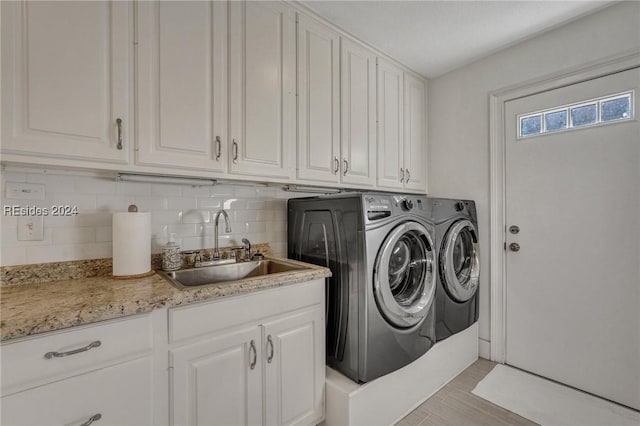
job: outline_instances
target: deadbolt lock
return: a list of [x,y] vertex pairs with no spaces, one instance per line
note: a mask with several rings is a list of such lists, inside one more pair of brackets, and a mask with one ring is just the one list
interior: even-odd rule
[[509,249],[514,252],[518,252],[520,250],[520,246],[519,244],[514,242],[509,244]]
[[509,227],[509,232],[512,234],[518,234],[520,230],[520,229],[517,225],[513,225]]

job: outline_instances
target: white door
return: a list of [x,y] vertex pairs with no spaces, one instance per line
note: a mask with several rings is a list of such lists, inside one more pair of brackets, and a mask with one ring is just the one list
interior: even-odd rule
[[225,172],[229,154],[226,131],[227,115],[227,3],[208,1],[137,2],[137,35],[138,43],[137,80],[138,143],[137,162],[142,164]]
[[377,186],[402,189],[405,177],[404,168],[404,119],[403,115],[404,101],[403,70],[388,62],[378,58],[377,65],[377,120],[378,124],[377,139]]
[[296,80],[295,45],[295,11],[285,3],[264,1],[233,1],[229,3],[230,9],[229,31],[230,41],[230,144],[231,154],[230,171],[234,173],[283,178],[293,178],[295,166],[295,84]]
[[338,183],[340,174],[340,131],[339,62],[339,35],[328,27],[308,17],[298,14],[297,30],[298,90],[298,140],[297,177],[321,182]]
[[129,158],[132,129],[130,109],[130,74],[133,40],[130,24],[133,12],[131,2],[108,1],[86,2],[26,2],[2,2],[2,148],[4,153],[35,155],[50,157],[79,159],[125,164]]
[[262,425],[262,353],[260,341],[260,327],[249,327],[170,351],[170,364],[173,371],[172,389],[173,401],[173,424],[178,425]]
[[426,123],[425,81],[410,74],[404,73],[404,118],[405,122],[404,129],[404,156],[405,178],[404,180],[405,188],[423,191],[426,191]]
[[[506,362],[515,366],[640,410],[640,126],[638,121],[640,78],[640,68],[630,70],[508,102],[505,107],[506,157],[506,227],[519,226],[519,233],[506,232],[507,263]],[[566,125],[574,129],[553,131]],[[615,95],[626,93],[630,96],[617,99]],[[549,109],[546,118],[537,113]],[[519,131],[530,134],[521,138]],[[601,115],[604,123],[597,123]]]
[[266,426],[317,424],[324,415],[325,335],[324,312],[323,307],[317,307],[264,324],[263,331],[265,382],[265,404]]
[[342,37],[341,42],[341,116],[342,182],[359,185],[374,185],[376,177],[376,57],[374,53],[363,46]]

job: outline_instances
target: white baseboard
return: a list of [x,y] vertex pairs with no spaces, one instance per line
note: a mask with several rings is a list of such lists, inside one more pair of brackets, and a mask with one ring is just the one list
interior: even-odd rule
[[409,413],[478,359],[478,327],[477,323],[467,329],[438,343],[419,359],[399,370],[362,385],[357,384],[333,369],[327,367],[326,388],[326,426],[357,426],[392,425]]
[[484,358],[490,360],[491,358],[491,346],[490,341],[484,340],[485,339],[480,339],[478,340],[479,350],[479,357]]

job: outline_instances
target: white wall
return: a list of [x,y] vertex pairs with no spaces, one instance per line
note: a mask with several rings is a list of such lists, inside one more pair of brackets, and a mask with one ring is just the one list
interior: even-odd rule
[[[477,205],[481,243],[481,274],[479,336],[481,340],[490,341],[489,269],[489,92],[590,62],[634,48],[640,48],[640,2],[622,2],[615,5],[497,53],[474,63],[429,81],[429,134],[428,171],[429,195],[453,198],[467,198],[475,200]],[[488,347],[481,342],[481,347]]]
[[[286,199],[306,195],[285,192],[278,188],[271,188],[229,185],[206,187],[143,183],[117,182],[113,179],[84,176],[44,173],[34,168],[34,172],[1,172],[2,192],[1,199],[3,210],[5,205],[32,206],[50,209],[53,204],[77,206],[80,214],[69,217],[44,217],[44,241],[17,241],[17,217],[1,215],[0,266],[112,257],[112,212],[117,211],[126,211],[128,206],[135,203],[141,211],[151,211],[152,229],[152,253],[159,253],[166,242],[169,233],[177,233],[183,250],[214,247],[212,217],[218,209],[223,208],[229,212],[233,233],[224,234],[224,224],[220,225],[220,246],[241,245],[242,238],[247,238],[254,243],[270,243],[274,255],[286,256]],[[45,200],[27,200],[6,198],[6,182],[44,184]]]

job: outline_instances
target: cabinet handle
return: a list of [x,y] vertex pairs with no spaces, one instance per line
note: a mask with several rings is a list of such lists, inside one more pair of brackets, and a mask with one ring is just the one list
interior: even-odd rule
[[345,159],[343,160],[344,164],[344,168],[343,175],[346,175],[348,171],[349,163],[347,159]]
[[339,166],[340,164],[339,159],[336,155],[334,158],[334,174],[337,174],[339,170]]
[[221,144],[221,140],[219,136],[216,136],[216,161],[219,161],[221,156],[221,151],[222,147]]
[[269,334],[267,337],[267,345],[270,349],[269,354],[267,358],[267,363],[271,363],[273,359],[274,355],[274,347],[271,334],[270,336]]
[[404,169],[402,168],[400,168],[401,177],[400,178],[400,179],[401,184],[404,180]]
[[65,352],[48,352],[43,356],[47,359],[64,357],[87,351],[93,348],[97,348],[97,347],[101,346],[101,342],[99,340],[91,343],[84,347],[69,351]]
[[407,174],[406,181],[406,183],[409,183],[410,179],[410,173],[409,169],[405,169]]
[[93,422],[98,421],[102,418],[102,414],[98,413],[92,416],[85,422],[80,425],[81,426],[88,426],[92,424]]
[[123,149],[123,145],[122,126],[122,119],[117,117],[116,121],[118,134],[117,135],[117,147],[118,151]]
[[257,361],[257,353],[256,349],[255,342],[256,341],[252,340],[250,342],[250,352],[253,351],[252,360],[250,363],[250,368],[251,370],[255,369],[255,368]]
[[234,138],[233,141],[233,146],[234,150],[233,163],[237,163],[238,155],[238,144],[236,140]]

